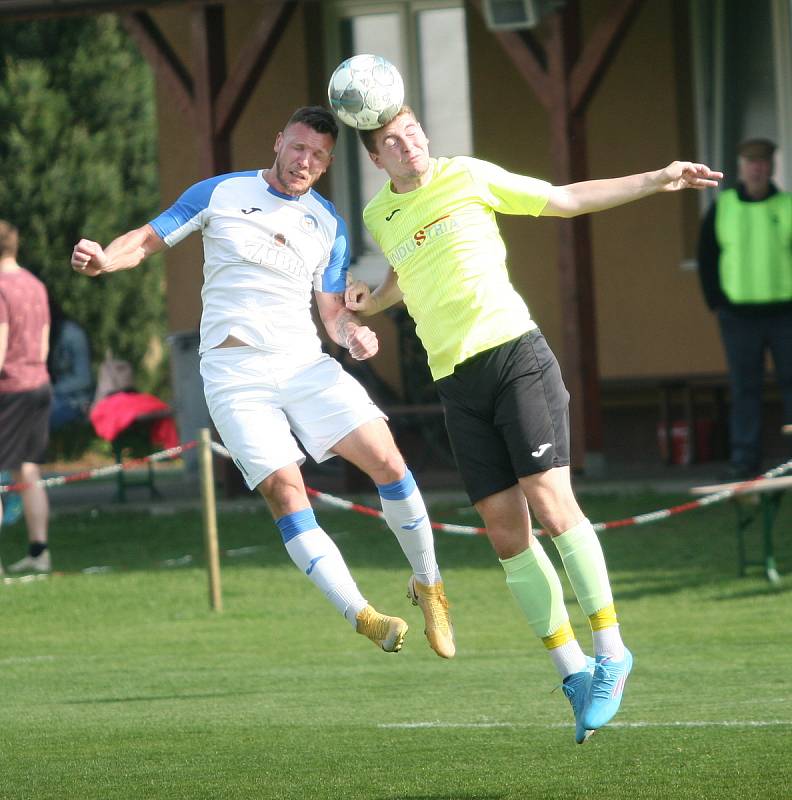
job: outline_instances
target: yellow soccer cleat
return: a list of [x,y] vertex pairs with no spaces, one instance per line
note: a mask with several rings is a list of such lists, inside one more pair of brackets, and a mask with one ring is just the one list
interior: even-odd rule
[[450,617],[449,608],[442,581],[431,585],[423,585],[411,576],[408,586],[408,597],[414,605],[420,606],[425,618],[425,633],[432,649],[442,658],[453,658],[455,654],[455,642],[453,626]]
[[404,638],[408,629],[407,623],[401,618],[388,616],[378,612],[369,604],[356,615],[356,628],[357,632],[367,637],[376,645],[386,652],[398,652],[402,647]]

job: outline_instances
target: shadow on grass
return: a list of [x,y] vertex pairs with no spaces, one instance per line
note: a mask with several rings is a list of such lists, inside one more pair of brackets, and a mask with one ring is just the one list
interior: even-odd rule
[[749,588],[726,593],[722,595],[712,598],[719,602],[724,602],[770,596],[780,596],[792,592],[792,578],[788,577],[785,583],[783,578],[781,584],[773,584],[768,581],[763,585],[753,586]]
[[[688,589],[727,583],[735,579],[736,565],[735,519],[729,508],[718,506],[660,521],[647,526],[609,530],[600,535],[611,577],[623,587],[618,590],[621,599],[671,594]],[[98,512],[94,514],[70,515],[53,520],[50,533],[53,562],[56,570],[74,573],[93,565],[95,571],[144,572],[165,568],[204,569],[202,517],[198,511],[181,511],[168,515],[151,515],[145,512],[129,510],[118,513]],[[316,512],[321,525],[337,543],[352,571],[364,565],[403,571],[405,558],[383,521],[344,512],[319,508]],[[256,512],[223,512],[218,519],[220,546],[222,551],[248,551],[243,558],[223,559],[223,568],[281,567],[290,563],[276,527],[263,506]],[[486,537],[436,532],[435,539],[439,562],[442,569],[469,568],[499,571],[498,561]],[[673,505],[680,497],[649,494],[590,498],[589,519],[612,520]],[[0,546],[2,561],[9,563],[23,556],[27,545],[24,525],[4,530]],[[452,505],[432,508],[433,519],[464,525],[479,522]],[[783,573],[792,557],[792,544],[787,537],[776,536],[776,557]],[[776,523],[777,532],[792,526],[792,507],[783,507]],[[757,530],[745,537],[748,553],[758,552],[761,545]],[[558,570],[562,570],[556,550],[544,536],[541,542]],[[724,586],[722,594],[728,595],[729,588]]]

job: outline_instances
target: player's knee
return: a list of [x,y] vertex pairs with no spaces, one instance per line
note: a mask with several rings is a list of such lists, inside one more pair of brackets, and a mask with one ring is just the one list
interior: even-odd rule
[[404,478],[407,469],[404,460],[395,448],[393,452],[384,453],[377,459],[370,464],[368,474],[377,485],[381,485],[393,483],[399,481]]
[[301,480],[297,480],[292,476],[287,476],[275,471],[257,486],[258,490],[268,504],[273,514],[276,518],[300,509],[306,506],[307,498],[304,486]]

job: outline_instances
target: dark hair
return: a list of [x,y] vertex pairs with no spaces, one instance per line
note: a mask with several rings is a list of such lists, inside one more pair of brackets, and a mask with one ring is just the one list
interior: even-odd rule
[[331,135],[334,142],[338,139],[338,126],[332,113],[328,110],[321,106],[305,106],[297,109],[291,116],[287,122],[284,130],[294,124],[301,123],[308,126],[318,133]]
[[16,227],[10,223],[4,220],[0,220],[0,256],[11,256],[16,257],[18,252],[18,231]]
[[[358,129],[358,134],[361,142],[369,153],[376,153],[376,147],[375,136],[384,126],[375,129],[367,130]],[[386,125],[401,116],[410,115],[417,121],[415,113],[411,107],[403,104],[396,114]]]

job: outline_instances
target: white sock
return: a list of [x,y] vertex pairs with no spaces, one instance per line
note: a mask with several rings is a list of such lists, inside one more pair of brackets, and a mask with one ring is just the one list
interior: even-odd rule
[[276,523],[280,530],[287,552],[295,564],[324,594],[354,628],[356,625],[356,615],[369,604],[359,590],[338,548],[329,536],[317,524],[311,508],[281,517]]
[[411,472],[408,468],[403,479],[384,485],[377,486],[386,522],[396,537],[413,570],[416,580],[425,585],[437,583],[441,578],[436,559],[432,529],[425,504]]
[[597,656],[609,658],[616,662],[624,660],[624,645],[620,633],[620,628],[618,624],[598,630],[592,632],[594,651]]
[[587,669],[587,664],[585,655],[576,639],[573,639],[558,647],[547,651],[562,680],[572,674],[583,671]]

